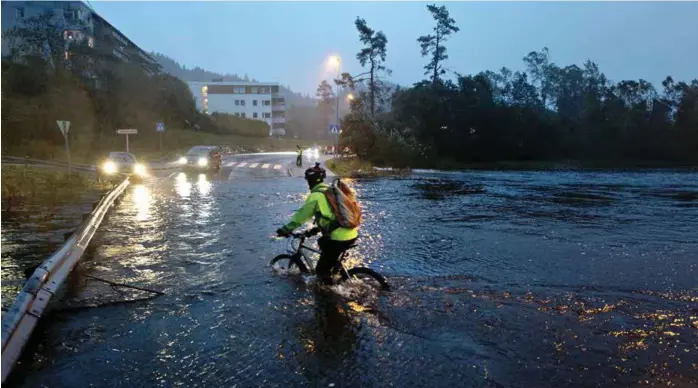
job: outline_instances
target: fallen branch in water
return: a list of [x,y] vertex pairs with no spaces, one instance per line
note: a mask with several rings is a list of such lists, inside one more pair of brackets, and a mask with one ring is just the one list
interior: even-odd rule
[[163,295],[166,293],[159,291],[131,285],[123,283],[119,283],[111,281],[106,279],[100,278],[90,275],[85,275],[86,277],[102,282],[109,284],[113,286],[128,288],[157,294],[158,295]]
[[106,302],[98,304],[88,305],[83,305],[66,307],[58,309],[52,311],[52,313],[60,313],[80,311],[88,309],[96,308],[100,308],[110,306],[122,304],[126,304],[144,301],[152,299],[160,295],[154,295],[150,296],[136,299],[125,300],[121,300]]

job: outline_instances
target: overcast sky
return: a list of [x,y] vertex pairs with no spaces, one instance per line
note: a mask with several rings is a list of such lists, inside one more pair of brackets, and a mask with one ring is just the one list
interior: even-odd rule
[[[332,78],[332,72],[327,70],[326,57],[336,53],[343,59],[342,70],[357,74],[361,69],[355,57],[360,48],[354,22],[357,16],[363,17],[371,28],[384,31],[388,39],[387,66],[394,71],[390,80],[402,85],[409,85],[422,79],[425,59],[421,57],[417,37],[431,32],[433,22],[424,3],[408,2],[106,2],[91,1],[92,7],[143,49],[164,53],[188,67],[199,66],[211,71],[235,73],[264,81],[290,85],[294,91],[313,94],[320,80]],[[522,58],[530,51],[548,47],[553,61],[558,65],[581,64],[588,59],[594,60],[612,81],[643,78],[661,88],[661,81],[668,74],[679,80],[698,78],[698,2],[559,2],[444,2],[460,29],[447,44],[449,59],[446,65],[449,70],[467,74],[506,66],[514,70],[523,69]]]

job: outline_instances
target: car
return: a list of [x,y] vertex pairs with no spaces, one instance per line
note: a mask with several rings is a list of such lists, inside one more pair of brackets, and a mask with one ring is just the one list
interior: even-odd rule
[[187,154],[179,158],[178,162],[182,167],[183,169],[193,171],[208,172],[212,171],[216,172],[220,170],[221,166],[221,148],[216,146],[193,146],[187,153]]
[[326,146],[324,150],[324,154],[327,155],[333,155],[335,152],[335,147],[333,146]]
[[139,182],[149,175],[144,164],[138,162],[134,154],[130,152],[110,152],[98,166],[98,176],[100,181],[108,181],[121,178],[127,176]]
[[306,150],[305,151],[306,154],[308,159],[318,159],[319,157],[319,150],[316,144],[313,147],[309,148]]

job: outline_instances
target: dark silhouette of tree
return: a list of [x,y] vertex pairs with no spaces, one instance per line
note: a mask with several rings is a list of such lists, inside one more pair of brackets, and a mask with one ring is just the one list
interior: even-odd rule
[[434,34],[422,36],[417,39],[420,44],[422,57],[431,56],[430,62],[424,66],[426,75],[432,74],[432,82],[435,83],[439,80],[439,76],[445,74],[442,64],[448,58],[444,44],[452,34],[460,30],[455,24],[455,20],[450,17],[446,6],[427,5],[427,8],[436,22],[436,25],[433,30]]
[[325,79],[318,86],[316,92],[316,96],[318,99],[318,103],[317,108],[323,120],[323,126],[326,130],[329,126],[335,113],[335,109],[336,97],[332,87]]
[[582,66],[574,65],[559,67],[552,62],[546,48],[541,52],[531,52],[523,59],[527,70],[514,72],[504,67],[499,72],[487,71],[474,75],[456,74],[455,80],[422,81],[409,88],[399,88],[392,96],[392,110],[375,115],[375,119],[367,120],[355,111],[343,121],[342,141],[355,146],[358,155],[375,163],[396,166],[452,167],[474,162],[525,161],[565,161],[574,160],[584,163],[622,164],[651,163],[698,163],[698,79],[679,83],[669,76],[663,81],[660,92],[644,79],[610,82],[594,61],[586,61]]
[[[387,38],[383,32],[374,30],[369,27],[364,19],[357,17],[355,25],[359,33],[359,38],[364,47],[358,52],[356,57],[362,67],[369,66],[368,77],[368,97],[371,117],[375,117],[376,109],[376,102],[381,91],[381,76],[383,72],[390,72],[384,65],[386,58],[387,51],[386,47],[387,43]],[[352,84],[358,80],[354,79],[353,81],[345,81]],[[350,79],[355,77],[348,76]]]

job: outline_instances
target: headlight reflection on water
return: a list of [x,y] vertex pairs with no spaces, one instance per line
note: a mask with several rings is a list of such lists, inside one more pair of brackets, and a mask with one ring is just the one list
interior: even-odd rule
[[175,190],[180,197],[186,198],[191,195],[191,183],[187,181],[186,173],[179,173],[176,178],[175,183]]
[[211,190],[211,186],[212,186],[211,182],[207,180],[207,178],[205,174],[199,174],[197,183],[197,187],[199,192],[202,196],[205,196],[209,194]]
[[145,221],[149,219],[150,213],[150,208],[152,200],[151,193],[150,189],[143,185],[138,185],[134,187],[132,198],[133,198],[133,203],[135,207],[137,212],[136,216],[136,220],[141,221]]

